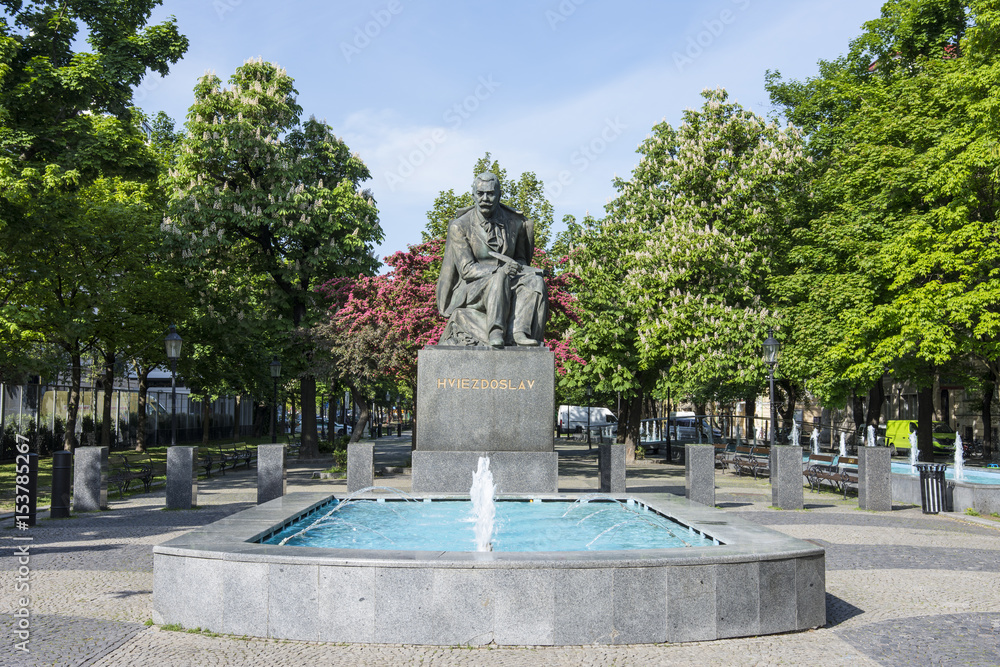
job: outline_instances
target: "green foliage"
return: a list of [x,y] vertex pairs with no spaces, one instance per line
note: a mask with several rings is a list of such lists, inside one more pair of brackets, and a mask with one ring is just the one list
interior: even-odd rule
[[701,110],[687,110],[677,131],[661,122],[640,148],[643,158],[611,210],[625,224],[627,233],[640,239],[626,282],[627,300],[635,303],[640,364],[648,368],[671,367],[671,381],[697,402],[746,396],[760,386],[767,374],[760,357],[760,343],[778,319],[770,286],[773,276],[782,272],[806,171],[802,137],[793,126],[783,130],[728,100],[724,90],[703,92],[706,101]]

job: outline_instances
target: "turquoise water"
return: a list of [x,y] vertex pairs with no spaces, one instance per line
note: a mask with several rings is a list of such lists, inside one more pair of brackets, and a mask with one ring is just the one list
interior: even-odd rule
[[[973,469],[966,467],[964,470],[964,478],[960,481],[971,483],[991,485],[1000,485],[1000,474]],[[892,462],[892,473],[909,474],[913,473],[909,464],[900,462]],[[953,468],[949,466],[945,472],[945,478],[952,481],[954,474]]]
[[[554,501],[540,502],[497,500],[496,527],[492,543],[494,551],[519,552],[563,551],[596,551],[630,549],[655,549],[694,546],[709,546],[719,543],[636,503],[594,500],[587,502]],[[437,501],[432,502],[380,499],[335,502],[266,540],[265,544],[277,544],[321,520],[314,528],[288,541],[286,545],[353,549],[440,551],[476,551],[470,501]]]

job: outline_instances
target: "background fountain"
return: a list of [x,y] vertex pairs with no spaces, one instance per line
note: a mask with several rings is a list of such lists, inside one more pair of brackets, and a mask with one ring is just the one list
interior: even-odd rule
[[842,458],[847,457],[846,432],[841,432],[840,437],[839,452],[839,456]]
[[917,470],[916,465],[918,461],[918,437],[916,431],[912,431],[909,436],[910,446],[910,464],[912,472],[915,474]]
[[957,481],[961,481],[965,479],[964,462],[964,456],[963,445],[961,435],[956,432],[955,443],[954,466],[954,479]]
[[811,435],[812,451],[813,454],[820,454],[819,429],[814,428]]
[[492,551],[492,543],[496,508],[494,499],[495,493],[495,487],[492,474],[489,468],[489,457],[479,457],[477,469],[473,476],[473,480],[470,491],[473,512],[475,540],[477,551],[484,552]]

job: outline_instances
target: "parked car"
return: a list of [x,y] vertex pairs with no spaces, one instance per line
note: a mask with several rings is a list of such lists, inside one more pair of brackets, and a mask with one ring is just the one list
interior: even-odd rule
[[[910,454],[910,433],[917,430],[917,420],[888,420],[885,429],[885,444],[892,448],[893,455],[900,454]],[[934,453],[940,455],[954,455],[956,432],[943,422],[934,421],[932,426],[933,432]]]
[[589,411],[589,424],[591,429],[603,428],[611,425],[611,435],[617,434],[617,418],[609,409],[602,407],[594,407],[561,405],[558,412],[558,427],[560,434],[572,433],[583,433],[588,426],[588,409]]

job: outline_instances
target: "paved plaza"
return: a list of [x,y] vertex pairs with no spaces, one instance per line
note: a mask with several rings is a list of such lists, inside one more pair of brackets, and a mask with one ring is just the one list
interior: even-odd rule
[[[1000,665],[1000,522],[954,514],[923,515],[919,507],[898,506],[890,513],[860,511],[856,499],[805,490],[805,511],[770,510],[771,492],[768,482],[717,472],[716,503],[740,517],[826,548],[827,626],[811,632],[676,645],[486,648],[327,644],[213,635],[152,625],[153,546],[253,505],[256,498],[255,471],[235,471],[198,482],[198,510],[164,511],[164,490],[111,502],[110,511],[73,516],[67,520],[43,520],[28,532],[15,531],[9,519],[0,523],[0,542],[4,556],[0,579],[4,645],[0,650],[1,665],[96,665],[121,667],[135,665],[433,665],[779,665]],[[561,492],[588,492],[597,489],[596,448],[559,439]],[[13,649],[18,567],[14,538],[30,534],[30,654]],[[629,493],[684,493],[684,468],[646,460],[628,468]],[[287,490],[346,492],[346,482],[311,478],[327,465],[291,463]],[[409,456],[409,439],[380,439],[375,465],[394,466]],[[376,482],[408,490],[410,476],[391,472]]]

